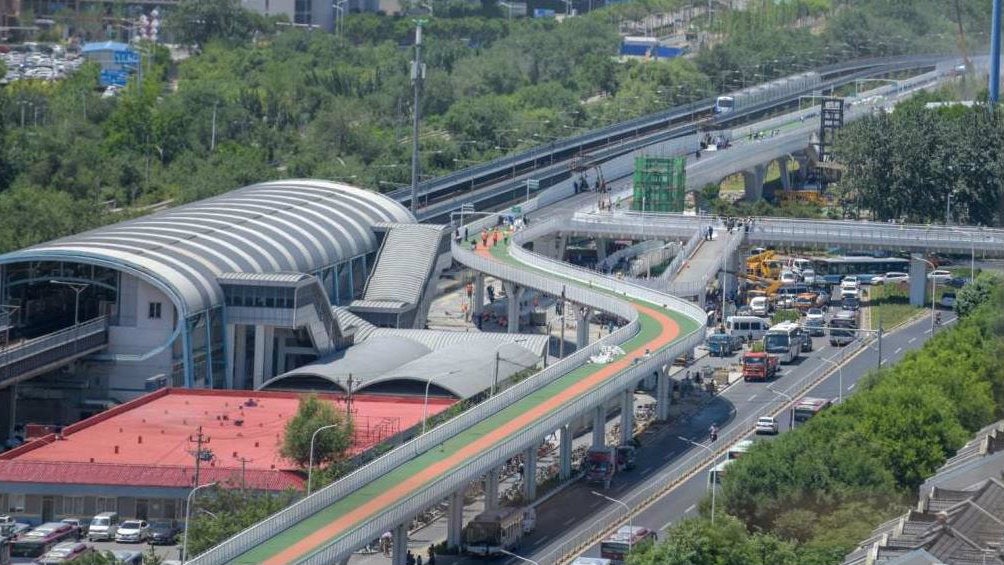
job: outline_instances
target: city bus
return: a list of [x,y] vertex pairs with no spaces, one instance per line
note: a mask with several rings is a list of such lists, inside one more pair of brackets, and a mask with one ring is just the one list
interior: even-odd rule
[[516,507],[500,507],[495,509],[487,510],[479,514],[465,526],[462,533],[463,549],[466,554],[482,557],[495,557],[504,555],[501,550],[511,551],[517,548],[525,534],[529,533],[535,520],[535,515],[532,508],[525,509]]
[[843,346],[849,344],[856,338],[857,321],[858,313],[851,310],[841,310],[829,321],[829,341],[832,346]]
[[832,405],[831,400],[809,397],[804,397],[796,403],[793,409],[793,417],[795,422],[798,423],[806,421]]
[[880,258],[865,256],[851,256],[849,257],[818,257],[812,258],[812,265],[817,277],[831,284],[838,284],[845,275],[857,276],[860,281],[869,284],[873,277],[890,272],[909,272],[909,259],[890,257]]
[[647,543],[654,543],[657,539],[656,532],[642,526],[622,526],[601,542],[600,547],[601,557],[609,560],[616,565],[622,564],[630,550]]
[[775,325],[768,330],[763,339],[764,351],[771,355],[777,356],[780,363],[791,363],[798,358],[802,348],[803,340],[799,326],[796,323],[787,322]]

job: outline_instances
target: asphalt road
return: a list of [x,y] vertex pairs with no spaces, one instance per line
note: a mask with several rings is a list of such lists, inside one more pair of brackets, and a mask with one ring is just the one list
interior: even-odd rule
[[[852,394],[859,379],[878,365],[878,352],[874,340],[855,354],[849,350],[841,371],[834,370],[834,363],[839,364],[844,348],[831,347],[825,337],[815,338],[815,351],[801,357],[799,363],[786,366],[774,383],[745,383],[741,381],[728,388],[723,395],[680,433],[665,434],[657,444],[644,446],[639,452],[640,469],[652,464],[659,467],[650,477],[630,476],[638,471],[623,476],[635,480],[623,481],[607,494],[619,498],[626,497],[644,481],[669,480],[674,469],[673,461],[663,461],[666,453],[682,459],[696,453],[701,449],[677,439],[678,434],[702,442],[707,442],[707,427],[713,422],[727,418],[728,423],[720,425],[723,435],[728,434],[729,426],[766,414],[767,406],[778,397],[766,389],[771,388],[784,392],[797,389],[799,384],[829,371],[829,375],[805,394],[837,400],[842,396]],[[633,524],[662,529],[685,517],[696,515],[699,502],[708,494],[706,472],[698,472],[634,518]],[[529,558],[544,556],[555,547],[547,541],[572,533],[574,529],[588,525],[571,522],[563,529],[554,527],[575,519],[577,504],[593,505],[592,510],[602,510],[608,503],[588,493],[589,489],[579,487],[567,491],[568,500],[549,501],[552,512],[538,512],[538,519],[541,524],[535,539],[530,541],[535,551],[526,553]],[[920,347],[931,336],[930,317],[924,317],[883,337],[882,365],[895,363],[909,351]],[[584,552],[583,556],[600,556],[597,544]],[[781,414],[778,419],[784,433],[788,427],[788,418]],[[943,312],[943,324],[954,323],[954,315]],[[552,517],[551,521],[540,521],[541,516]]]
[[[840,398],[853,393],[859,379],[878,365],[877,344],[874,339],[865,344],[860,341],[844,347],[830,347],[827,337],[816,337],[813,352],[803,354],[795,364],[783,365],[780,375],[768,383],[748,383],[739,381],[711,400],[706,407],[687,421],[664,427],[646,439],[638,453],[636,470],[620,473],[605,495],[628,501],[654,484],[665,484],[692,469],[691,457],[701,454],[702,449],[677,439],[682,436],[704,444],[708,443],[708,429],[713,422],[720,427],[720,441],[725,441],[731,431],[774,411],[783,401],[768,388],[789,394],[802,389],[805,384],[823,378],[806,395],[830,398],[836,403]],[[578,481],[537,507],[537,530],[524,540],[521,555],[537,560],[553,555],[566,541],[593,527],[597,520],[610,524],[604,513],[610,509],[616,510],[619,506],[591,493],[597,486]],[[687,516],[695,516],[700,499],[708,495],[706,464],[701,469],[633,518],[633,523],[660,530]],[[920,347],[931,335],[930,318],[925,316],[884,336],[882,346],[882,365],[895,363],[909,351]],[[737,360],[738,354],[730,358],[705,358],[696,368],[706,364],[718,365]],[[788,429],[787,413],[777,416],[783,433]],[[581,553],[585,556],[599,557],[598,544]],[[484,563],[483,559],[460,558],[450,563]],[[954,316],[943,311],[943,325],[954,323]],[[514,558],[496,563],[518,563]],[[730,438],[734,441],[750,436]]]

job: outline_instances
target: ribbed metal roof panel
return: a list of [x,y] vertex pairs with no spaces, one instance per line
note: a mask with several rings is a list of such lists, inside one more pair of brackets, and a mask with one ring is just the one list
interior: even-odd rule
[[355,256],[375,251],[378,245],[371,226],[380,223],[414,223],[414,219],[408,210],[395,201],[376,193],[322,180],[299,179],[262,183],[241,188],[219,196],[150,215],[45,243],[0,256],[0,264],[28,261],[60,260],[113,266],[132,272],[169,291],[181,307],[184,315],[220,304],[223,297],[216,277],[223,272],[245,271],[250,273],[299,272],[309,273]]

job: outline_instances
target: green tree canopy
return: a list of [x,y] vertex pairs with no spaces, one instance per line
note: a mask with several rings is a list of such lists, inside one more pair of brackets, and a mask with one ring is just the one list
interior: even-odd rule
[[285,457],[295,462],[302,467],[306,467],[310,460],[311,440],[316,431],[326,426],[334,426],[317,433],[315,440],[313,459],[315,466],[339,458],[352,444],[353,424],[344,411],[336,408],[333,402],[318,397],[315,393],[301,397],[296,415],[287,423],[280,452]]

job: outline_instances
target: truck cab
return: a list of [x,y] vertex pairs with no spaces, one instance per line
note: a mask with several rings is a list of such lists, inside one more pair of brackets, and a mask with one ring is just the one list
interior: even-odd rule
[[762,352],[746,352],[742,358],[742,374],[744,381],[766,381],[774,377],[778,370],[778,357]]
[[603,488],[609,488],[618,466],[616,448],[608,446],[592,447],[588,450],[584,461],[585,471],[585,478],[588,483],[594,483],[603,484]]

